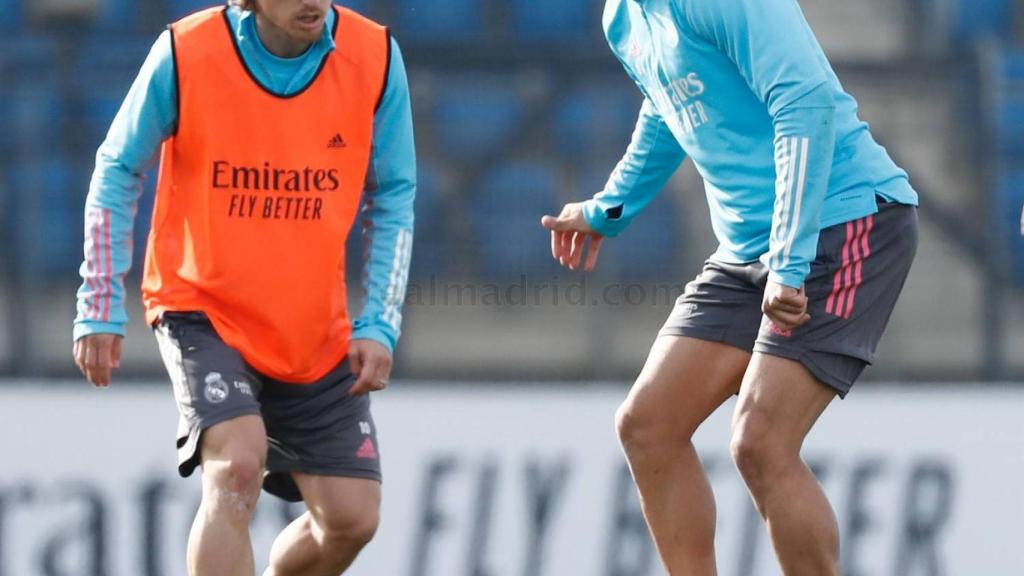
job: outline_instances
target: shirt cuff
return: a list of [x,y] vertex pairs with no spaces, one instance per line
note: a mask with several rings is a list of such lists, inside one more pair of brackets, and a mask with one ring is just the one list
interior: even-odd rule
[[800,290],[804,285],[805,281],[805,277],[797,273],[779,273],[772,271],[769,274],[769,281],[798,290]]
[[362,339],[375,341],[383,345],[393,354],[397,342],[397,338],[385,330],[377,326],[370,325],[366,325],[354,329],[351,336],[352,340]]
[[600,235],[608,237],[614,237],[619,235],[628,225],[628,221],[622,218],[623,209],[623,205],[613,206],[608,208],[602,207],[596,199],[591,199],[583,202],[583,213],[585,218],[593,230]]
[[73,331],[73,341],[76,341],[86,336],[97,334],[112,334],[124,337],[126,334],[126,325],[122,323],[110,323],[87,321],[82,321],[74,324]]

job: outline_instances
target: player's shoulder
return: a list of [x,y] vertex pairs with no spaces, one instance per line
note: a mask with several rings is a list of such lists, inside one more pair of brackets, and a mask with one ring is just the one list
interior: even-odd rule
[[641,6],[646,2],[634,0],[606,0],[602,21],[603,29],[608,40],[614,49],[620,40],[629,37],[633,26],[641,16]]
[[629,3],[635,0],[606,0],[603,15],[602,22],[606,33],[613,27],[620,23],[624,18],[628,18],[628,13]]

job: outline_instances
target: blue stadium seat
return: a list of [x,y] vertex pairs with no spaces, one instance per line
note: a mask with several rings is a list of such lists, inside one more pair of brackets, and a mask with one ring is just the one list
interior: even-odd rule
[[548,282],[560,274],[560,269],[550,256],[550,236],[539,227],[540,218],[545,214],[556,212],[561,206],[559,199],[561,186],[560,175],[551,165],[528,161],[516,161],[498,167],[484,176],[476,190],[472,192],[470,218],[473,229],[474,241],[478,247],[478,267],[482,281],[499,283],[518,283],[525,276],[528,282]]
[[442,181],[442,174],[437,166],[428,161],[420,163],[418,167],[418,188],[415,206],[416,223],[413,256],[410,275],[416,281],[424,281],[433,276],[444,277],[450,272],[453,256],[448,236],[451,212],[448,208],[446,194]]
[[12,166],[8,174],[8,186],[14,196],[13,203],[18,216],[14,226],[15,244],[20,264],[25,272],[35,276],[58,275],[66,278],[82,260],[82,208],[84,204],[85,186],[75,174],[68,159],[62,155],[52,155]]
[[570,43],[595,38],[600,28],[600,3],[592,0],[513,0],[510,4],[514,36],[527,41],[546,43]]
[[[81,44],[77,54],[79,59],[71,79],[77,108],[76,121],[68,126],[76,131],[74,135],[82,156],[90,160],[90,164],[86,170],[83,190],[87,190],[89,177],[93,168],[91,160],[96,149],[104,139],[110,126],[152,46],[154,39],[148,36],[124,36],[113,40],[97,37],[90,38]],[[135,222],[133,242],[135,258],[134,270],[138,272],[149,229],[157,172],[156,165],[144,177],[144,192],[140,200]]]
[[22,0],[0,0],[0,32],[6,33],[17,30],[23,26]]
[[994,129],[996,136],[997,152],[1005,159],[1012,161],[1016,158],[1024,160],[1024,50],[1005,50],[994,62],[996,82],[995,96],[992,106],[994,113]]
[[[682,222],[679,200],[671,190],[664,190],[631,224],[620,236],[604,245],[598,270],[601,276],[623,282],[675,282],[682,276],[681,261],[678,255],[682,252],[680,232]],[[613,167],[602,163],[586,170],[578,180],[578,197],[588,197],[602,190]]]
[[0,86],[0,137],[0,154],[16,163],[26,157],[46,154],[57,150],[61,150],[66,139],[63,132],[64,110],[64,103],[60,96],[59,87],[56,83],[34,79],[16,78],[13,86]]
[[490,82],[483,78],[470,79],[455,79],[445,83],[444,91],[438,95],[434,108],[434,133],[442,145],[441,154],[460,159],[476,159],[501,149],[509,144],[509,140],[514,136],[526,113],[525,105],[517,93],[498,81]]
[[11,277],[15,249],[13,235],[13,229],[17,221],[13,195],[6,178],[6,169],[0,163],[0,245],[6,248],[0,252],[0,279]]
[[1012,20],[1013,0],[945,0],[946,3],[953,2],[952,6],[945,7],[951,15],[950,32],[953,39],[961,41],[968,41],[980,39],[991,36],[1007,37],[1012,29]]
[[9,171],[21,166],[30,161],[60,153],[65,142],[62,131],[65,110],[61,96],[60,78],[53,63],[57,60],[57,44],[51,37],[31,35],[14,35],[0,39],[0,180],[4,181],[0,187],[6,190],[0,222],[6,230],[3,235],[5,242],[14,243],[21,216],[15,195],[19,192]]
[[126,94],[153,45],[155,38],[148,36],[119,36],[115,38],[94,37],[89,39],[78,47],[77,53],[79,61],[75,71],[76,81],[82,84],[111,84],[109,90],[121,92],[122,96]]
[[370,15],[371,11],[374,7],[371,4],[370,0],[340,0],[336,3],[349,8],[361,14]]
[[23,80],[35,81],[44,80],[56,81],[58,77],[58,72],[54,63],[58,61],[59,53],[57,38],[45,35],[27,34],[16,34],[0,38],[0,77],[3,81],[0,85],[0,89],[8,89],[19,84]]
[[637,119],[643,97],[627,79],[620,82],[599,82],[571,88],[562,95],[557,105],[554,129],[559,150],[566,159],[575,161],[583,160],[596,163],[614,161],[621,157],[627,146]]
[[1024,93],[1020,97],[1007,99],[998,107],[996,123],[998,149],[1002,156],[1011,158],[1018,157],[1024,159]]
[[615,267],[619,279],[628,281],[667,282],[678,281],[682,272],[680,255],[682,251],[679,233],[682,221],[680,215],[678,200],[670,190],[664,190],[661,195],[652,202],[643,213],[636,217],[630,227],[619,236],[617,244],[620,243],[621,257]]
[[80,119],[75,126],[79,131],[78,140],[86,149],[94,149],[101,143],[117,113],[152,45],[152,38],[127,37],[113,41],[96,38],[84,43],[79,50],[79,62],[75,69],[73,80],[81,106]]
[[141,26],[142,3],[137,0],[99,0],[95,23],[96,27],[105,30],[122,33],[138,30]]
[[423,42],[440,43],[460,43],[470,42],[482,38],[484,30],[484,22],[483,3],[478,0],[395,0],[393,5],[395,16],[395,28],[400,38]]
[[[226,4],[226,0],[169,0],[167,13],[170,21],[175,21],[190,14],[215,6],[222,6]],[[363,14],[369,15],[375,7],[370,0],[336,0],[336,3],[345,6]],[[125,2],[130,0],[116,0],[116,2]]]
[[224,6],[227,2],[223,0],[169,0],[168,5],[168,12],[169,20],[173,22],[183,17],[198,11],[215,6]]
[[1024,286],[1024,240],[1020,232],[1020,225],[1021,208],[1024,203],[1024,168],[1019,168],[1004,173],[997,184],[992,204],[993,219],[996,223],[998,234],[1004,244],[1004,253],[1010,260],[1008,268],[1018,285]]
[[1004,82],[1015,84],[1020,84],[1024,89],[1024,48],[1019,48],[1005,50],[1002,55],[999,73]]

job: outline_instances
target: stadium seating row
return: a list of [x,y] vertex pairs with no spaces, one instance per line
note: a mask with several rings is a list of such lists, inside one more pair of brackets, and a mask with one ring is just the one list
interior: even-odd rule
[[[413,272],[418,277],[470,273],[493,282],[517,281],[520,274],[549,275],[558,272],[548,255],[548,239],[538,226],[540,215],[555,211],[564,202],[598,190],[626,144],[641,99],[632,84],[617,75],[614,81],[600,77],[564,86],[552,85],[540,98],[510,90],[507,77],[481,83],[479,75],[448,75],[433,83],[439,89],[416,94],[417,129],[430,157],[421,163],[416,257]],[[31,257],[18,260],[28,272],[46,277],[67,276],[81,258],[82,204],[88,185],[94,154],[153,41],[153,30],[138,31],[139,19],[160,11],[130,0],[101,0],[98,25],[120,33],[91,32],[71,36],[43,27],[24,29],[27,2],[0,0],[0,30],[17,30],[0,39],[0,123],[7,130],[0,130],[0,202],[12,244]],[[375,3],[344,0],[358,9],[385,4],[398,27],[421,42],[445,42],[482,36],[487,21],[506,18],[523,37],[557,42],[589,33],[599,4],[586,0],[564,0],[554,3],[531,0],[489,4],[475,0],[397,0]],[[668,196],[642,217],[646,223],[626,233],[635,237],[634,247],[612,247],[623,256],[606,260],[602,267],[611,277],[626,279],[658,278],[677,241],[679,210]],[[134,245],[137,255],[144,247],[154,174],[150,174],[147,193],[143,195]],[[171,19],[210,4],[210,0],[166,2],[166,15]],[[549,150],[518,150],[525,130],[540,131],[549,142]],[[517,161],[517,150],[531,155]],[[456,218],[470,210],[474,218]]]
[[[565,171],[561,165],[531,161],[514,161],[500,165],[483,175],[478,186],[465,193],[455,193],[444,186],[439,165],[421,165],[417,211],[416,252],[412,273],[417,280],[470,276],[490,283],[517,282],[521,277],[548,279],[560,272],[551,259],[549,236],[538,226],[541,215],[557,212],[566,196]],[[23,271],[36,278],[67,278],[81,261],[82,209],[92,166],[60,155],[51,154],[6,167],[0,187],[0,203],[5,232],[9,233]],[[629,281],[664,279],[666,269],[675,272],[672,255],[679,253],[679,210],[676,198],[666,193],[623,236],[630,239],[605,249],[615,255],[603,258],[603,276]],[[155,169],[146,177],[146,189],[140,202],[133,246],[135,254],[143,254],[152,206]],[[586,178],[593,182],[603,180],[605,173],[595,171]],[[351,254],[361,254],[360,241],[355,238]]]
[[[523,98],[501,85],[476,82],[467,77],[449,77],[437,83],[443,89],[417,104],[417,120],[436,159],[421,164],[418,245],[415,273],[421,277],[470,269],[496,282],[520,273],[537,274],[550,267],[546,237],[536,229],[540,214],[557,210],[561,202],[599,189],[628,138],[640,100],[630,83],[602,80],[570,86],[542,106],[551,117],[541,128],[553,135],[551,162],[508,163],[501,160],[513,149],[528,107]],[[12,129],[0,131],[0,158],[8,158],[4,187],[19,216],[14,229],[23,246],[32,246],[39,256],[23,260],[34,272],[46,275],[67,274],[80,258],[81,208],[96,147],[102,140],[151,42],[127,39],[119,42],[87,42],[77,50],[78,58],[69,75],[40,73],[52,67],[42,65],[59,51],[55,41],[38,35],[0,41],[0,71],[14,82],[0,84],[0,123]],[[656,245],[672,244],[674,209],[659,209],[652,218],[660,223],[641,240]],[[474,181],[443,184],[442,172],[480,163],[490,167]],[[629,277],[654,276],[650,258],[623,259],[620,272]],[[463,206],[480,215],[467,230],[437,225],[464,211]],[[568,194],[563,173],[582,163],[590,166]],[[144,194],[139,221],[146,222],[152,201],[152,192]],[[134,240],[137,254],[144,248],[144,224]],[[449,253],[461,250],[468,256],[454,265]],[[479,251],[458,248],[477,244]]]
[[1015,0],[912,0],[918,7],[922,8],[927,20],[933,24],[935,30],[929,30],[929,34],[938,34],[954,43],[962,45],[989,38],[1008,38],[1012,32]]
[[1011,260],[1009,268],[1013,272],[1018,283],[1024,286],[1024,241],[1021,237],[1020,208],[1024,202],[1024,50],[1007,47],[999,51],[990,61],[991,99],[986,109],[990,110],[992,139],[992,163],[995,175],[992,203],[993,219],[997,224],[997,232],[1003,243],[1004,254]]
[[[25,127],[0,133],[0,154],[9,155],[16,145],[30,152],[59,130],[82,148],[96,149],[151,46],[152,38],[136,36],[113,40],[97,37],[73,44],[73,59],[65,73],[53,63],[59,61],[63,41],[54,36],[36,34],[15,36],[0,40],[0,73],[6,80],[0,87],[0,118],[5,126]],[[461,74],[446,77],[435,83],[441,87],[427,102],[417,101],[417,109],[428,108],[433,122],[439,127],[438,138],[447,155],[459,160],[476,160],[504,149],[522,128],[530,105],[527,98],[510,88],[507,81],[482,82],[479,75]],[[630,84],[618,77],[612,81],[598,80],[553,89],[553,102],[544,101],[544,108],[553,106],[554,116],[548,124],[556,152],[569,160],[596,156],[611,147],[617,155],[633,127],[641,96]],[[77,121],[63,129],[62,124],[72,114]],[[38,136],[38,142],[25,141]]]
[[[520,40],[559,44],[593,37],[601,3],[590,0],[514,0],[507,2],[467,0],[339,0],[344,4],[372,15],[385,15],[404,38],[421,42],[476,42],[491,39],[494,28],[488,24],[495,22],[508,23],[501,32]],[[992,35],[1006,37],[1012,29],[1014,0],[915,0],[930,9],[949,37],[962,42]],[[151,30],[163,23],[217,3],[216,0],[166,0],[162,2],[143,3],[132,0],[97,0],[97,9],[91,20],[96,27],[105,30],[128,31]],[[28,0],[0,0],[0,33],[23,29],[29,19]]]
[[[340,0],[340,3],[373,15],[387,15],[403,38],[423,42],[474,42],[488,40],[492,31],[487,23],[495,21],[508,22],[508,29],[503,31],[521,40],[560,44],[594,37],[594,23],[598,21],[600,4],[591,0],[513,0],[509,2],[490,2],[474,0]],[[1012,24],[1013,0],[918,0],[930,8],[951,38],[958,41],[968,41],[988,35],[1007,36]],[[133,0],[97,0],[97,9],[92,18],[93,25],[104,30],[128,31],[151,30],[165,21],[171,21],[191,12],[216,4],[217,0],[166,0],[162,2],[144,3]],[[22,29],[29,19],[28,0],[0,0],[0,32]]]
[[[599,16],[600,4],[589,0],[561,0],[554,2],[539,0],[515,0],[511,2],[487,2],[476,0],[339,0],[341,4],[371,15],[386,16],[404,38],[415,42],[440,43],[485,41],[492,36],[489,22],[499,21],[509,23],[502,32],[520,40],[559,43],[571,42],[594,36],[594,28]],[[174,20],[189,13],[217,4],[217,0],[167,0],[163,2],[144,3],[133,0],[97,0],[96,10],[85,18],[100,30],[126,32],[155,30],[164,22]],[[0,0],[0,32],[16,31],[34,23],[28,0]]]

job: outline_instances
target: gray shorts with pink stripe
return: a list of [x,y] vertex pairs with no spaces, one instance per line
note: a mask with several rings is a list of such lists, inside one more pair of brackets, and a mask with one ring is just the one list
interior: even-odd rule
[[754,351],[799,361],[822,382],[844,397],[866,366],[872,363],[876,349],[907,277],[917,248],[918,224],[916,206],[880,202],[877,214],[821,230],[817,254],[805,283],[811,321],[790,332],[781,332],[761,314],[761,302],[769,270],[761,263],[731,264],[709,260],[700,275],[686,286],[659,335],[685,336],[724,343],[748,351]]

